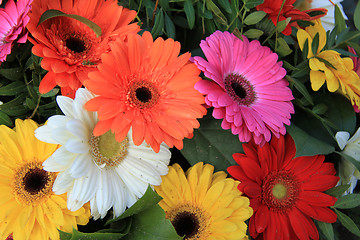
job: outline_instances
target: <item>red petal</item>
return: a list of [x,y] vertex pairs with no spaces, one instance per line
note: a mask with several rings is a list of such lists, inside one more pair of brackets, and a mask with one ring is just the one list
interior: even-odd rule
[[55,77],[53,72],[48,72],[43,78],[40,83],[39,90],[40,93],[43,94],[44,94],[52,90],[57,84],[55,81]]
[[309,236],[310,235],[309,231],[312,231],[311,226],[309,223],[310,220],[311,222],[311,219],[303,215],[297,208],[293,208],[292,210],[288,212],[288,216],[292,227],[298,238],[302,240],[308,240],[310,239]]
[[261,187],[257,184],[253,182],[249,181],[247,181],[247,184],[242,188],[244,193],[249,197],[252,198],[257,198],[261,193]]
[[298,201],[297,208],[310,217],[319,221],[330,223],[332,223],[336,221],[337,217],[337,215],[330,209],[326,207],[317,207],[319,206],[314,207],[302,201]]
[[255,214],[255,218],[256,230],[258,233],[262,233],[267,228],[269,221],[270,216],[269,215],[271,214],[267,206],[262,205],[256,212]]
[[306,182],[301,185],[301,188],[304,190],[325,191],[335,186],[339,180],[339,177],[335,176],[323,175],[315,175],[311,177]]
[[315,191],[301,191],[299,195],[299,199],[304,201],[311,205],[316,206],[333,206],[337,200],[335,197],[331,196],[321,192]]

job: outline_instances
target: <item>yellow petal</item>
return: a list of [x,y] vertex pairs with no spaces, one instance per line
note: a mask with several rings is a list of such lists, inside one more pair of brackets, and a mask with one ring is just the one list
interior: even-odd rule
[[318,91],[320,88],[325,82],[325,74],[323,72],[319,71],[315,71],[311,70],[310,72],[310,76],[311,86],[314,91]]

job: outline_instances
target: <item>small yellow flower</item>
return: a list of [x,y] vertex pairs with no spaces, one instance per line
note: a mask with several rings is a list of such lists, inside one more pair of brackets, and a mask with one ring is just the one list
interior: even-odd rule
[[[318,91],[326,80],[327,88],[330,92],[334,92],[338,90],[344,95],[348,97],[353,105],[360,106],[360,78],[353,69],[354,69],[353,61],[349,57],[341,58],[338,52],[331,50],[322,50],[326,43],[326,33],[323,27],[322,27],[320,19],[318,19],[313,21],[315,25],[304,28],[306,30],[299,29],[297,33],[297,37],[301,51],[304,47],[305,41],[308,40],[308,51],[307,58],[309,59],[310,75],[310,80],[313,91]],[[315,54],[312,49],[312,43],[317,33],[319,34],[319,44]]]

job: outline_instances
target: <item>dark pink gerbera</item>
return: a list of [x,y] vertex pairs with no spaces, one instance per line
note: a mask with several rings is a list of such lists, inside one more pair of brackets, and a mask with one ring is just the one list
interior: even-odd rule
[[11,49],[14,42],[16,41],[19,43],[25,43],[27,39],[28,34],[25,28],[29,21],[29,16],[27,15],[31,8],[31,4],[33,0],[20,0],[15,4],[14,0],[9,0],[3,9],[0,9],[0,63],[6,60],[6,56],[11,53]]
[[208,60],[198,57],[194,57],[194,62],[203,73],[212,80],[201,80],[195,84],[195,88],[201,93],[206,95],[206,105],[214,107],[213,114],[214,118],[219,119],[223,119],[222,124],[222,128],[227,129],[231,129],[232,133],[238,135],[241,142],[247,142],[253,139],[256,144],[262,145],[270,140],[273,133],[278,138],[286,133],[285,124],[290,125],[291,114],[295,112],[292,102],[293,96],[287,82],[284,78],[286,71],[282,66],[282,62],[278,62],[278,55],[274,53],[267,47],[261,46],[259,41],[255,40],[250,42],[244,35],[241,40],[231,33],[217,31],[203,41],[199,44]]

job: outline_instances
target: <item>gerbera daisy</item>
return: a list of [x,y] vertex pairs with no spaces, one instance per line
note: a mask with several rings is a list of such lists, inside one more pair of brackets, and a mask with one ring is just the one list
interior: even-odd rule
[[[319,19],[313,21],[315,25],[304,28],[306,30],[299,29],[297,33],[297,37],[301,51],[303,50],[305,42],[307,39],[309,49],[307,57],[309,60],[311,86],[314,91],[318,91],[322,85],[326,82],[327,88],[330,92],[334,92],[340,89],[340,92],[351,100],[352,105],[359,107],[360,105],[360,78],[354,70],[354,64],[351,58],[347,57],[341,58],[339,52],[332,50],[323,50],[326,43],[326,33]],[[319,37],[319,46],[315,54],[311,50],[312,42],[317,33]]]
[[[136,15],[136,11],[131,11],[118,5],[116,0],[62,0],[34,0],[32,10],[29,15],[31,19],[27,27],[33,38],[29,40],[34,44],[32,51],[33,53],[43,58],[41,64],[43,68],[49,71],[41,81],[39,91],[45,93],[51,90],[57,85],[61,87],[63,95],[74,96],[76,90],[80,87],[90,71],[94,70],[99,63],[101,53],[110,52],[109,43],[117,38],[124,38],[127,34],[131,32],[135,33],[139,31],[139,26],[135,23],[128,25]],[[79,15],[88,19],[96,24],[101,28],[102,32],[101,36],[97,37],[93,31],[89,27],[77,20],[65,17],[54,17],[38,25],[41,14],[50,9],[59,10],[67,14],[72,14]]]
[[36,130],[36,137],[40,140],[51,143],[57,143],[63,145],[43,163],[44,169],[51,172],[60,172],[55,181],[53,191],[58,194],[68,192],[68,208],[73,211],[78,209],[84,204],[90,200],[91,212],[95,219],[104,217],[109,209],[113,207],[115,217],[119,216],[126,208],[134,204],[145,192],[149,184],[158,186],[161,182],[161,175],[167,174],[168,170],[167,166],[172,155],[165,144],[161,144],[159,153],[155,153],[145,142],[135,147],[130,131],[122,142],[116,142],[113,132],[109,131],[99,136],[94,136],[92,132],[98,120],[97,114],[84,110],[84,104],[95,96],[83,87],[77,90],[75,100],[64,96],[57,96],[58,105],[65,115],[57,115],[49,118],[47,124]]
[[28,33],[25,28],[29,21],[28,13],[31,8],[31,4],[32,0],[20,0],[15,4],[14,0],[10,0],[6,3],[5,8],[0,8],[0,63],[6,60],[6,56],[11,53],[11,49],[14,42],[22,43],[26,43]]
[[98,70],[89,74],[89,79],[84,82],[85,87],[99,96],[89,101],[85,106],[88,111],[98,111],[99,121],[94,130],[94,135],[98,136],[110,130],[114,132],[117,140],[122,141],[128,133],[129,129],[132,128],[132,135],[135,145],[139,145],[145,140],[158,153],[161,142],[165,142],[170,147],[183,148],[183,137],[192,138],[193,128],[198,128],[199,124],[196,118],[200,118],[207,113],[203,105],[204,97],[194,89],[194,84],[200,80],[199,71],[195,65],[189,61],[190,53],[185,53],[179,56],[180,43],[171,39],[164,40],[158,37],[154,42],[149,32],[144,32],[142,36],[135,34],[128,35],[128,41],[117,41],[111,45],[112,54],[102,54],[102,64],[98,65]]
[[298,239],[319,239],[319,234],[315,225],[311,218],[321,221],[331,223],[336,221],[337,215],[327,207],[333,206],[337,199],[321,192],[334,187],[338,181],[340,177],[334,176],[336,172],[332,163],[324,163],[324,155],[306,156],[294,158],[296,150],[294,142],[289,134],[278,138],[273,138],[270,143],[266,143],[262,148],[252,142],[243,145],[245,154],[236,153],[233,156],[239,166],[230,166],[227,170],[233,177],[241,182],[237,188],[250,198],[250,205],[254,210],[254,215],[250,218],[249,229],[251,236],[255,238],[266,239],[289,239],[293,240]]
[[[323,12],[323,14],[312,17],[305,11],[304,12],[294,8],[294,4],[297,0],[264,0],[264,2],[255,8],[259,11],[263,11],[268,14],[268,17],[274,24],[276,26],[278,22],[285,20],[290,17],[290,21],[296,23],[297,20],[303,20],[308,21],[319,18],[327,14],[327,10],[323,8],[311,9],[307,12],[315,11],[319,11]],[[288,24],[282,32],[285,35],[290,35],[292,31],[291,26],[293,24]]]
[[169,171],[168,175],[162,177],[163,180],[160,186],[155,187],[156,192],[163,198],[159,203],[166,213],[166,218],[171,221],[179,236],[184,236],[186,240],[201,239],[221,239],[225,240],[236,239],[247,239],[246,233],[247,227],[245,221],[252,215],[253,211],[249,206],[249,199],[245,197],[238,191],[237,186],[239,182],[226,177],[226,173],[222,171],[214,173],[214,166],[200,162],[189,168],[186,174],[177,163],[169,167]]
[[233,134],[238,134],[240,142],[247,142],[254,138],[256,143],[262,145],[271,139],[271,132],[277,137],[286,133],[285,124],[290,125],[290,113],[294,113],[294,109],[291,101],[293,97],[287,81],[283,78],[286,74],[286,70],[282,66],[282,62],[277,62],[278,55],[274,53],[267,47],[260,45],[259,41],[255,40],[250,42],[244,35],[242,41],[231,33],[217,31],[205,40],[202,40],[200,46],[206,56],[207,61],[200,57],[194,57],[194,61],[198,68],[204,72],[205,76],[213,80],[202,80],[195,84],[195,88],[206,96],[205,100],[208,105],[214,107],[213,116],[217,119],[223,119],[222,128],[231,130]]
[[87,224],[90,216],[90,210],[88,204],[76,211],[72,212],[66,208],[66,195],[55,195],[52,190],[53,183],[56,177],[56,173],[52,173],[43,169],[42,165],[43,161],[51,155],[59,146],[42,142],[36,139],[34,135],[34,131],[38,126],[35,122],[29,119],[24,121],[17,119],[13,130],[3,125],[0,126],[0,235],[0,239],[5,239],[9,236],[13,236],[14,239],[38,239],[42,240],[55,239],[59,239],[58,229],[71,233],[73,228],[77,229],[77,224],[83,225]]

